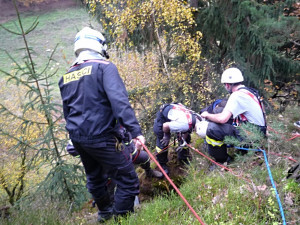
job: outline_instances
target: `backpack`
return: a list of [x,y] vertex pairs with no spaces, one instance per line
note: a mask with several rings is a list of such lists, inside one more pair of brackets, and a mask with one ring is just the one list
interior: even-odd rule
[[259,91],[253,88],[248,87],[244,86],[246,87],[241,87],[237,90],[241,90],[244,89],[248,91],[254,95],[258,101],[258,103],[260,106],[262,110],[263,115],[265,123],[265,126],[267,126],[266,114],[265,109],[263,102],[263,98],[259,93]]

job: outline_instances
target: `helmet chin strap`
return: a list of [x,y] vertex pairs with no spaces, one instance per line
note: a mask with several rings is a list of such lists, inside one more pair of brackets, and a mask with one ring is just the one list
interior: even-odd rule
[[109,59],[110,58],[107,52],[107,44],[103,44],[103,46],[102,50],[100,54],[107,59]]
[[102,50],[102,54],[100,55],[102,55],[107,59],[109,59],[109,56],[106,50]]

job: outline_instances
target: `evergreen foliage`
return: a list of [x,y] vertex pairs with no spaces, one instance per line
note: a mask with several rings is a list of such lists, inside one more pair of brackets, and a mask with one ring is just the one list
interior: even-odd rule
[[[186,2],[174,0],[170,1],[160,1],[156,0],[150,1],[111,1],[97,0],[95,1],[84,1],[91,12],[99,18],[104,30],[105,35],[108,35],[110,40],[113,40],[121,54],[125,55],[127,51],[136,51],[139,56],[146,60],[154,54],[154,58],[153,62],[155,70],[147,71],[147,76],[142,89],[140,84],[130,88],[129,96],[138,113],[142,126],[147,137],[153,136],[152,127],[155,114],[161,105],[165,103],[176,102],[180,102],[194,110],[198,111],[211,101],[215,97],[205,98],[212,93],[210,81],[215,75],[210,69],[209,63],[201,59],[201,46],[199,45],[202,33],[193,29],[196,26],[193,14],[194,9]],[[121,74],[122,77],[130,76],[130,71],[126,71],[125,74]]]
[[242,138],[237,139],[233,137],[229,136],[225,137],[225,138],[224,142],[233,146],[248,148],[256,149],[263,148],[266,146],[266,140],[263,133],[262,133],[258,127],[250,123],[246,123],[237,127],[238,130],[241,137]]
[[[141,86],[133,87],[129,94],[131,100],[138,110],[143,109],[138,115],[145,130],[151,132],[149,121],[153,120],[155,112],[162,103],[180,102],[197,111],[217,98],[223,98],[225,93],[219,82],[220,75],[227,66],[238,66],[245,75],[246,84],[260,90],[265,99],[271,100],[280,96],[282,92],[286,92],[285,97],[282,101],[284,105],[291,101],[296,101],[300,91],[296,87],[300,66],[298,61],[299,51],[297,44],[299,37],[299,23],[297,18],[286,15],[287,9],[291,9],[295,1],[238,1],[234,0],[216,1],[198,1],[198,5],[193,2],[180,1],[176,0],[172,1],[107,1],[99,0],[93,1],[83,0],[90,12],[97,16],[103,27],[105,35],[116,45],[120,52],[125,51],[136,51],[146,59],[149,52],[153,52],[157,57],[156,71],[149,74],[150,79],[155,79],[156,82],[150,82],[141,89]],[[264,89],[265,83],[272,84],[271,88]],[[141,102],[152,107],[141,107]],[[283,108],[275,105],[271,102],[273,108]],[[290,43],[294,43],[292,47],[286,48]],[[123,74],[124,78],[128,74]]]
[[[8,72],[1,70],[1,74],[5,74],[14,88],[10,88],[10,92],[23,97],[20,109],[14,110],[5,103],[14,101],[14,98],[5,99],[1,94],[0,124],[1,146],[0,156],[1,162],[0,172],[8,172],[5,167],[12,172],[0,177],[0,194],[7,185],[7,194],[20,191],[21,197],[27,197],[29,188],[34,190],[40,184],[40,192],[35,192],[32,198],[28,198],[24,208],[14,207],[9,218],[5,218],[1,207],[0,224],[91,224],[96,223],[97,211],[87,203],[82,210],[70,214],[70,196],[79,201],[85,199],[86,189],[83,183],[85,179],[83,175],[79,161],[75,159],[75,164],[70,164],[65,154],[66,134],[63,126],[60,122],[62,110],[59,105],[53,103],[53,92],[47,68],[39,70],[36,64],[30,62],[29,54],[24,58],[25,62],[19,62],[8,53],[9,58],[15,63],[16,67],[13,71]],[[278,207],[275,199],[271,192],[267,172],[259,155],[249,154],[231,164],[230,168],[237,172],[238,176],[219,169],[208,173],[208,159],[193,157],[195,161],[190,167],[184,184],[180,186],[180,190],[202,219],[208,224],[276,224],[281,223]],[[151,129],[155,113],[161,103],[178,100],[194,107],[200,107],[197,98],[214,98],[211,94],[212,74],[216,74],[213,64],[206,64],[200,60],[194,70],[190,70],[196,77],[190,77],[188,71],[190,63],[180,64],[185,60],[185,56],[178,56],[177,65],[182,67],[175,68],[175,60],[169,65],[171,77],[167,79],[160,62],[156,64],[162,57],[152,59],[152,52],[145,51],[142,55],[133,53],[143,66],[139,69],[134,70],[129,67],[124,67],[123,75],[126,85],[131,87],[130,97],[139,117],[145,125]],[[299,220],[299,209],[300,193],[299,184],[292,179],[285,179],[287,170],[293,162],[283,157],[299,156],[299,138],[287,140],[296,129],[291,123],[299,119],[299,109],[295,107],[293,114],[280,116],[276,113],[267,123],[276,131],[268,133],[269,145],[268,151],[275,153],[281,156],[268,155],[270,164],[280,196],[283,201],[288,224],[296,224]],[[159,224],[199,224],[180,198],[172,190],[171,193],[153,199],[149,202],[143,202],[134,214],[122,219],[122,224]],[[23,175],[32,176],[29,172],[36,169],[40,171],[45,169],[50,173],[45,177],[38,177],[37,184],[28,184],[27,179],[23,180]],[[132,83],[128,75],[136,74],[146,85],[136,85]],[[124,58],[124,66],[134,61],[128,56],[128,52],[117,52]],[[251,144],[258,147],[263,143],[258,135],[256,140],[251,138]],[[19,162],[19,167],[27,170],[18,170],[12,165],[12,161]],[[44,199],[44,194],[59,201],[50,202]],[[14,194],[13,204],[18,203],[20,195]],[[205,150],[201,146],[203,140],[196,140],[199,149]],[[9,166],[2,164],[6,158],[10,160]],[[5,185],[1,185],[2,180],[11,182]],[[30,47],[26,47],[22,50],[33,51]],[[245,182],[241,177],[249,179],[249,183]],[[107,224],[116,224],[113,219]],[[19,160],[15,159],[11,155],[17,155]],[[151,140],[147,137],[147,147]],[[192,92],[193,88],[197,88],[197,92]],[[5,85],[1,83],[1,91]],[[53,54],[48,61],[53,60]],[[242,146],[246,143],[236,143]],[[46,104],[42,105],[41,98]],[[190,87],[184,84],[192,84]],[[37,175],[43,176],[41,172]]]
[[203,37],[201,41],[203,49],[203,56],[208,58],[211,62],[215,64],[215,68],[219,72],[223,71],[225,66],[232,64],[238,66],[244,73],[249,84],[254,87],[262,89],[265,79],[269,80],[276,85],[289,82],[296,79],[300,69],[299,59],[299,48],[300,32],[300,24],[297,17],[288,16],[285,11],[292,8],[295,1],[252,1],[244,0],[240,1],[234,0],[220,1],[200,1],[200,6],[196,14],[197,28],[203,33]]
[[[26,36],[30,33],[38,26],[38,19],[35,20],[29,28],[23,27],[22,21],[15,0],[14,2],[18,18],[18,29],[14,30],[8,29],[1,25],[1,27],[9,32],[22,37],[24,42],[24,48],[19,52],[25,52],[25,56],[21,62],[17,61],[7,52],[7,56],[14,63],[15,67],[12,71],[8,72],[0,69],[0,72],[6,76],[7,83],[18,88],[16,94],[20,92],[22,96],[22,101],[18,106],[17,102],[13,109],[7,106],[6,101],[1,101],[0,106],[0,110],[1,118],[5,118],[11,122],[11,126],[5,126],[7,121],[3,120],[1,125],[0,134],[2,140],[9,140],[6,142],[2,142],[2,148],[9,153],[13,150],[17,156],[16,161],[19,162],[20,173],[16,175],[17,171],[13,171],[5,170],[6,166],[11,163],[12,158],[6,158],[7,163],[1,166],[0,171],[0,188],[6,191],[10,204],[13,205],[28,194],[24,195],[24,190],[28,191],[25,180],[25,175],[29,176],[32,171],[40,169],[45,169],[49,172],[46,178],[42,178],[43,182],[36,182],[35,190],[42,196],[46,196],[50,199],[56,199],[65,200],[69,202],[82,202],[86,198],[85,178],[82,166],[68,163],[66,156],[65,146],[68,140],[66,136],[65,128],[61,122],[62,118],[62,106],[53,101],[54,91],[53,85],[57,85],[56,83],[52,83],[50,78],[54,76],[56,71],[50,72],[50,63],[54,60],[53,55],[55,51],[50,55],[45,67],[40,70],[33,60],[34,51],[28,44]],[[16,125],[16,129],[12,129],[12,120]]]

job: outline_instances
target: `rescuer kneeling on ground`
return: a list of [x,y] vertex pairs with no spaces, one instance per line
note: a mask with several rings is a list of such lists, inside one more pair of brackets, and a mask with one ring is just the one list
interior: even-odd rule
[[227,147],[224,141],[225,136],[230,136],[239,137],[239,132],[234,125],[226,123],[232,116],[236,125],[247,122],[258,126],[263,133],[266,134],[266,123],[263,108],[256,90],[245,87],[242,83],[244,80],[243,76],[240,70],[236,68],[229,68],[222,73],[221,81],[224,85],[227,91],[231,94],[227,102],[225,107],[221,113],[213,114],[206,111],[201,113],[201,117],[205,118],[209,121],[206,132],[206,141],[208,145],[208,152],[217,162],[222,163],[231,161],[231,157],[227,153]]

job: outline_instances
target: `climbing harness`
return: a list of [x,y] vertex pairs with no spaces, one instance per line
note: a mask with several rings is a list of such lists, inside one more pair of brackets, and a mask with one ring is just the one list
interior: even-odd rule
[[[188,121],[189,129],[190,133],[191,132],[196,122],[196,116],[200,121],[201,116],[198,114],[189,109],[180,103],[172,103],[170,104],[163,104],[160,108],[160,112],[163,113],[164,109],[169,106],[171,106],[170,110],[173,109],[178,110],[184,112]],[[167,116],[165,115],[164,115],[165,117]]]
[[[265,108],[263,102],[263,98],[260,96],[258,91],[252,88],[246,87],[241,87],[237,90],[239,91],[245,94],[246,94],[252,98],[260,107],[262,111],[264,119],[265,125],[266,127],[267,125],[266,115]],[[247,120],[247,118],[242,114],[239,115],[241,121],[244,122],[248,121]],[[236,121],[237,126],[238,125],[238,121]]]
[[175,105],[174,106],[173,104],[171,109],[179,110],[185,113],[186,117],[188,121],[189,129],[191,130],[193,127],[193,121],[192,114],[186,107],[179,103]]

